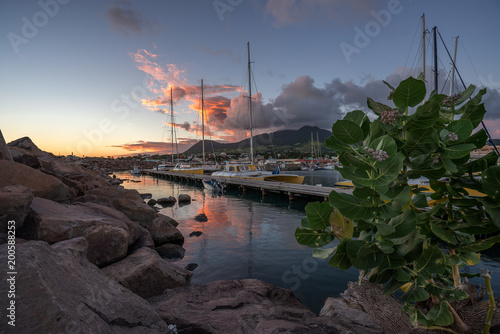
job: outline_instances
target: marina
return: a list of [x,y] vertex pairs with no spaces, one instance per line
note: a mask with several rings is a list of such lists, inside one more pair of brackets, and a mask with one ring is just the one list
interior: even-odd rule
[[244,192],[249,189],[260,191],[264,196],[269,192],[276,192],[288,196],[289,200],[293,200],[297,196],[304,196],[318,199],[327,200],[330,193],[334,188],[337,192],[346,193],[351,193],[352,190],[319,185],[297,184],[283,182],[269,181],[258,179],[240,178],[209,175],[193,174],[155,170],[145,170],[141,173],[155,177],[173,180],[177,179],[182,180],[190,181],[201,184],[202,180],[214,180],[227,187],[239,188]]

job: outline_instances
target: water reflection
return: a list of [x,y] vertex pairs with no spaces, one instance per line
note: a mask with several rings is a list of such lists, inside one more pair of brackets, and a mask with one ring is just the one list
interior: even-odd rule
[[[295,241],[294,232],[304,214],[304,208],[307,202],[304,198],[296,197],[294,202],[289,202],[286,196],[270,193],[263,197],[259,192],[251,191],[244,193],[240,191],[230,191],[221,196],[214,196],[200,185],[184,182],[175,182],[143,176],[134,178],[140,182],[130,182],[123,184],[127,188],[136,189],[141,193],[151,193],[155,199],[187,193],[192,199],[191,204],[182,206],[177,203],[170,207],[161,207],[160,212],[172,217],[179,222],[178,228],[185,237],[185,258],[176,262],[181,267],[193,262],[199,265],[195,271],[191,281],[197,285],[217,280],[255,278],[284,288],[291,289],[300,300],[315,312],[319,311],[328,296],[337,296],[347,288],[347,281],[357,281],[358,273],[355,269],[344,271],[330,267],[325,260],[319,260],[312,258],[310,249],[300,245]],[[493,290],[500,291],[499,248],[482,252],[482,262],[473,268],[470,272],[478,272],[482,267],[493,271]],[[207,217],[208,222],[198,222],[194,218],[203,212]],[[472,283],[484,285],[483,278],[472,279]],[[192,231],[202,231],[201,236],[188,236]],[[318,183],[327,185],[324,180]]]

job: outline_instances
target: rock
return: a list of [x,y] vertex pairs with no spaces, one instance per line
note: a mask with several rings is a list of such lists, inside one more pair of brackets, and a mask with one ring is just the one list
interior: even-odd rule
[[11,154],[9,148],[8,148],[2,133],[0,129],[0,160],[4,160],[13,161],[12,155]]
[[15,229],[17,230],[22,228],[25,219],[28,215],[30,210],[30,205],[33,199],[33,191],[23,186],[18,185],[14,186],[9,186],[0,188],[0,233],[6,233],[7,231],[8,221],[15,220]]
[[6,144],[9,148],[11,154],[14,161],[36,169],[41,168],[41,160],[50,160],[55,159],[55,156],[50,153],[41,150],[33,143],[29,137],[24,137]]
[[157,201],[158,204],[171,204],[176,203],[177,200],[172,196],[168,196],[170,197],[163,198],[159,198]]
[[155,199],[149,199],[147,203],[148,205],[152,206],[158,203],[157,202]]
[[189,264],[185,266],[185,269],[190,271],[194,271],[198,266],[198,264],[194,263],[189,263]]
[[156,247],[160,246],[164,244],[169,243],[177,244],[182,246],[184,242],[184,238],[181,232],[175,227],[170,223],[169,217],[162,215],[157,218],[150,224],[146,227],[150,234],[154,242]]
[[39,157],[54,157],[54,155],[50,153],[40,150],[33,142],[29,137],[23,137],[16,140],[12,141],[7,144],[8,145],[10,149],[18,150],[19,149],[28,152],[34,156]]
[[[101,333],[105,334],[120,333],[169,333],[167,325],[146,301],[107,277],[96,267],[86,260],[84,239],[78,238],[53,247],[42,241],[32,241],[16,245],[16,254],[21,261],[16,262],[16,268],[19,273],[16,278],[16,312],[15,333]],[[1,320],[0,325],[0,332],[5,333],[11,332],[14,328],[8,325],[6,320]],[[7,245],[0,245],[0,258],[3,263],[7,263]],[[0,281],[0,291],[3,296],[7,296],[8,288],[6,279]],[[6,307],[7,298],[3,298],[2,305]]]
[[185,285],[189,282],[192,275],[190,271],[181,268],[162,259],[155,251],[148,248],[142,248],[121,261],[101,269],[106,275],[138,295],[144,298],[155,296],[162,294],[164,290]]
[[51,244],[77,237],[84,237],[88,243],[88,260],[98,266],[104,266],[117,261],[126,256],[129,248],[140,237],[143,232],[138,224],[131,221],[122,213],[111,208],[91,203],[78,203],[74,205],[60,204],[44,199],[35,197],[31,204],[32,212],[25,222],[25,226],[19,231],[19,235],[24,238],[34,240],[42,240]]
[[208,220],[207,216],[205,215],[207,214],[201,213],[197,215],[194,219],[199,222],[207,222]]
[[159,217],[165,221],[168,221],[172,226],[176,227],[180,224],[177,221],[170,217],[163,214],[158,214],[158,218]]
[[153,249],[155,248],[154,242],[149,232],[146,228],[140,227],[140,228],[142,232],[139,238],[129,247],[128,252],[129,254],[134,252],[139,249],[145,247]]
[[107,187],[86,191],[84,196],[75,199],[76,202],[89,202],[103,205],[114,208],[122,212],[131,220],[137,222],[142,226],[145,227],[153,221],[157,216],[156,211],[145,203],[136,190],[125,189],[120,186],[111,186]]
[[189,195],[185,194],[181,194],[178,196],[178,200],[181,204],[181,202],[189,202],[191,201],[191,197]]
[[13,185],[21,185],[34,191],[34,196],[49,199],[58,202],[67,202],[70,193],[70,189],[55,177],[45,174],[32,168],[16,162],[12,162],[5,160],[0,160],[0,187],[3,187]]
[[144,199],[148,199],[152,198],[152,194],[150,193],[144,193],[140,194],[141,198]]
[[184,256],[186,251],[182,246],[175,244],[168,243],[160,246],[155,249],[159,255],[163,258],[172,259],[182,259]]
[[190,233],[189,236],[191,237],[195,236],[197,237],[201,235],[203,233],[200,231],[194,231]]
[[316,333],[320,334],[349,333],[383,333],[377,329],[355,323],[351,324],[342,320],[318,316],[308,309],[295,298],[290,290],[279,288],[267,283],[253,279],[240,280],[217,281],[204,285],[190,285],[167,290],[161,295],[148,299],[152,306],[167,323],[176,325],[179,332],[194,333],[257,333],[262,334],[269,333]]

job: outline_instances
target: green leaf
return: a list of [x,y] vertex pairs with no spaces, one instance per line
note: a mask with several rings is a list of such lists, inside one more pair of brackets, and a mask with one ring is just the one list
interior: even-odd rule
[[347,120],[339,120],[333,124],[332,130],[333,136],[342,142],[346,144],[351,145],[364,141],[364,134],[362,128],[355,123],[351,121]]
[[438,104],[434,101],[426,101],[423,105],[419,106],[415,112],[415,113],[410,116],[406,124],[405,128],[409,130],[409,131],[427,129],[434,126],[439,117],[439,113],[440,109]]
[[484,250],[485,250],[491,247],[495,244],[500,242],[500,235],[496,235],[496,236],[485,239],[482,239],[470,244],[454,248],[459,252],[478,252]]
[[441,299],[443,299],[449,301],[463,300],[468,298],[468,294],[458,289],[452,288],[441,287],[434,284],[428,283],[426,286],[427,291],[431,294],[432,294]]
[[351,152],[345,151],[339,155],[339,160],[343,166],[349,166],[351,165],[357,168],[359,168],[365,170],[372,170],[372,166],[362,158],[354,155]]
[[435,245],[431,245],[424,248],[422,255],[415,261],[415,270],[418,272],[426,272],[430,274],[442,274],[445,269],[442,263],[443,261],[443,254],[439,248]]
[[329,257],[332,253],[336,251],[336,247],[332,247],[334,248],[314,248],[312,254],[314,258],[325,259]]
[[334,136],[330,136],[325,140],[325,144],[326,148],[334,150],[339,154],[344,151],[346,150],[350,150],[351,146],[341,141],[335,137]]
[[483,204],[485,210],[497,228],[500,228],[500,202],[493,200],[489,198],[482,198],[478,200]]
[[476,96],[471,99],[465,104],[455,111],[455,114],[462,114],[466,112],[467,111],[475,109],[478,106],[482,99],[482,94],[483,96],[486,92],[486,88],[480,90]]
[[306,228],[310,228],[309,223],[309,219],[308,221],[307,217],[303,217],[301,220],[301,227]]
[[382,262],[384,254],[379,249],[376,244],[368,241],[358,240],[349,240],[346,248],[349,259],[353,266],[361,270],[368,270],[376,267]]
[[351,121],[355,123],[359,126],[360,126],[363,131],[363,140],[367,136],[370,130],[370,121],[366,114],[363,111],[359,110],[355,110],[346,114],[343,119]]
[[481,261],[481,256],[479,253],[471,252],[463,252],[465,253],[460,253],[459,256],[460,260],[465,263],[469,266],[473,266],[480,263]]
[[481,148],[485,146],[487,139],[488,141],[488,136],[485,130],[481,129],[472,135],[463,142],[468,143],[474,144],[476,148]]
[[500,166],[493,166],[486,169],[482,174],[483,187],[483,191],[492,199],[500,203]]
[[438,146],[438,138],[436,130],[431,127],[426,129],[410,130],[408,134],[408,138],[405,144],[402,148],[402,150],[405,150],[410,157],[416,157],[421,156],[426,153],[435,151]]
[[337,244],[336,250],[333,256],[329,259],[328,264],[334,268],[338,268],[342,270],[346,270],[350,268],[352,265],[347,255],[346,244],[349,239],[344,239],[338,246]]
[[[395,231],[394,233],[387,237],[394,242],[394,239],[398,239],[403,238],[411,234],[411,233],[416,227],[416,220],[417,216],[413,210],[407,210],[395,217],[390,220],[389,223],[390,226],[394,227]],[[397,240],[398,241],[394,244],[405,241],[403,240]]]
[[382,80],[384,84],[390,88],[391,90],[395,90],[395,88],[386,81],[384,80]]
[[[453,143],[457,144],[462,142],[469,138],[471,134],[473,129],[472,124],[469,119],[459,119],[459,120],[451,122],[446,128],[449,134],[450,133],[454,133],[458,136],[458,140],[454,142]],[[445,139],[447,138],[442,138]]]
[[426,319],[430,321],[435,325],[440,326],[447,326],[453,323],[454,321],[453,315],[451,313],[446,302],[442,301],[437,305],[436,305],[430,310],[426,316]]
[[444,151],[442,155],[443,158],[455,159],[460,158],[470,153],[470,151],[474,150],[475,146],[472,144],[467,144],[463,143],[465,144],[460,144],[452,146],[446,147],[445,146]]
[[460,119],[467,119],[471,121],[473,127],[475,128],[480,124],[483,119],[485,112],[486,114],[486,110],[483,103],[479,105],[475,107],[473,107],[467,108],[465,112],[461,117]]
[[404,301],[409,302],[415,302],[424,301],[430,298],[429,294],[425,289],[423,285],[418,285],[416,279],[413,284],[409,287],[408,291],[401,297]]
[[461,97],[456,101],[455,106],[458,106],[467,100],[474,92],[476,88],[474,85],[469,85],[465,90],[460,93]]
[[441,227],[437,224],[436,223],[432,223],[430,224],[431,228],[431,231],[438,237],[442,240],[447,242],[451,244],[456,244],[457,242],[453,232],[452,232]]
[[367,99],[367,104],[368,106],[373,112],[379,116],[381,116],[383,112],[387,111],[388,110],[393,110],[394,108],[378,102],[376,102],[370,98]]
[[309,223],[309,227],[312,229],[316,229],[323,230],[331,226],[329,221],[330,215],[333,209],[327,202],[310,202],[305,206],[305,210]]
[[395,232],[395,228],[392,226],[391,226],[384,222],[373,223],[376,226],[378,231],[384,236],[386,236],[391,234]]
[[334,190],[329,194],[329,201],[332,207],[337,208],[342,214],[348,218],[353,219],[370,219],[372,216],[371,208],[363,200],[359,199],[354,196],[350,194],[338,193]]
[[382,272],[386,270],[392,269],[396,269],[404,267],[407,263],[404,259],[400,258],[392,257],[389,255],[385,255],[382,262],[378,267],[379,272]]
[[407,107],[405,106],[413,107],[417,105],[422,102],[425,97],[426,93],[425,83],[410,76],[408,79],[402,81],[399,85],[394,91],[393,96],[393,100],[394,104],[398,107]]
[[295,237],[298,243],[310,247],[322,247],[332,242],[335,238],[332,232],[324,232],[316,230],[309,229],[303,228],[297,228],[295,232]]
[[428,201],[427,203],[427,198],[425,194],[419,193],[421,194],[417,194],[412,197],[412,201],[416,208],[425,208],[429,206]]

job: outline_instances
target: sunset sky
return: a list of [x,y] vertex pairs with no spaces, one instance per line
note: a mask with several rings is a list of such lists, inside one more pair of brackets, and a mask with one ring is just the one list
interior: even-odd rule
[[[204,80],[207,138],[226,142],[242,140],[248,136],[248,113],[247,42],[250,42],[253,77],[254,128],[257,133],[314,125],[327,129],[346,112],[355,109],[366,110],[367,96],[386,104],[389,90],[381,81],[386,80],[394,85],[410,75],[416,76],[422,71],[421,16],[425,13],[427,30],[436,25],[451,53],[454,37],[459,35],[457,65],[465,83],[489,88],[485,100],[487,126],[494,138],[500,138],[500,2],[496,0],[465,1],[397,0],[185,0],[108,1],[84,0],[1,0],[0,5],[0,31],[2,36],[0,51],[0,128],[7,142],[27,135],[43,150],[62,155],[113,156],[142,153],[170,152],[170,91],[173,87],[176,133],[181,151],[201,139],[200,80]],[[443,46],[439,40],[440,91],[449,92],[450,61]],[[431,88],[431,59],[432,37],[427,34],[427,80]]]

